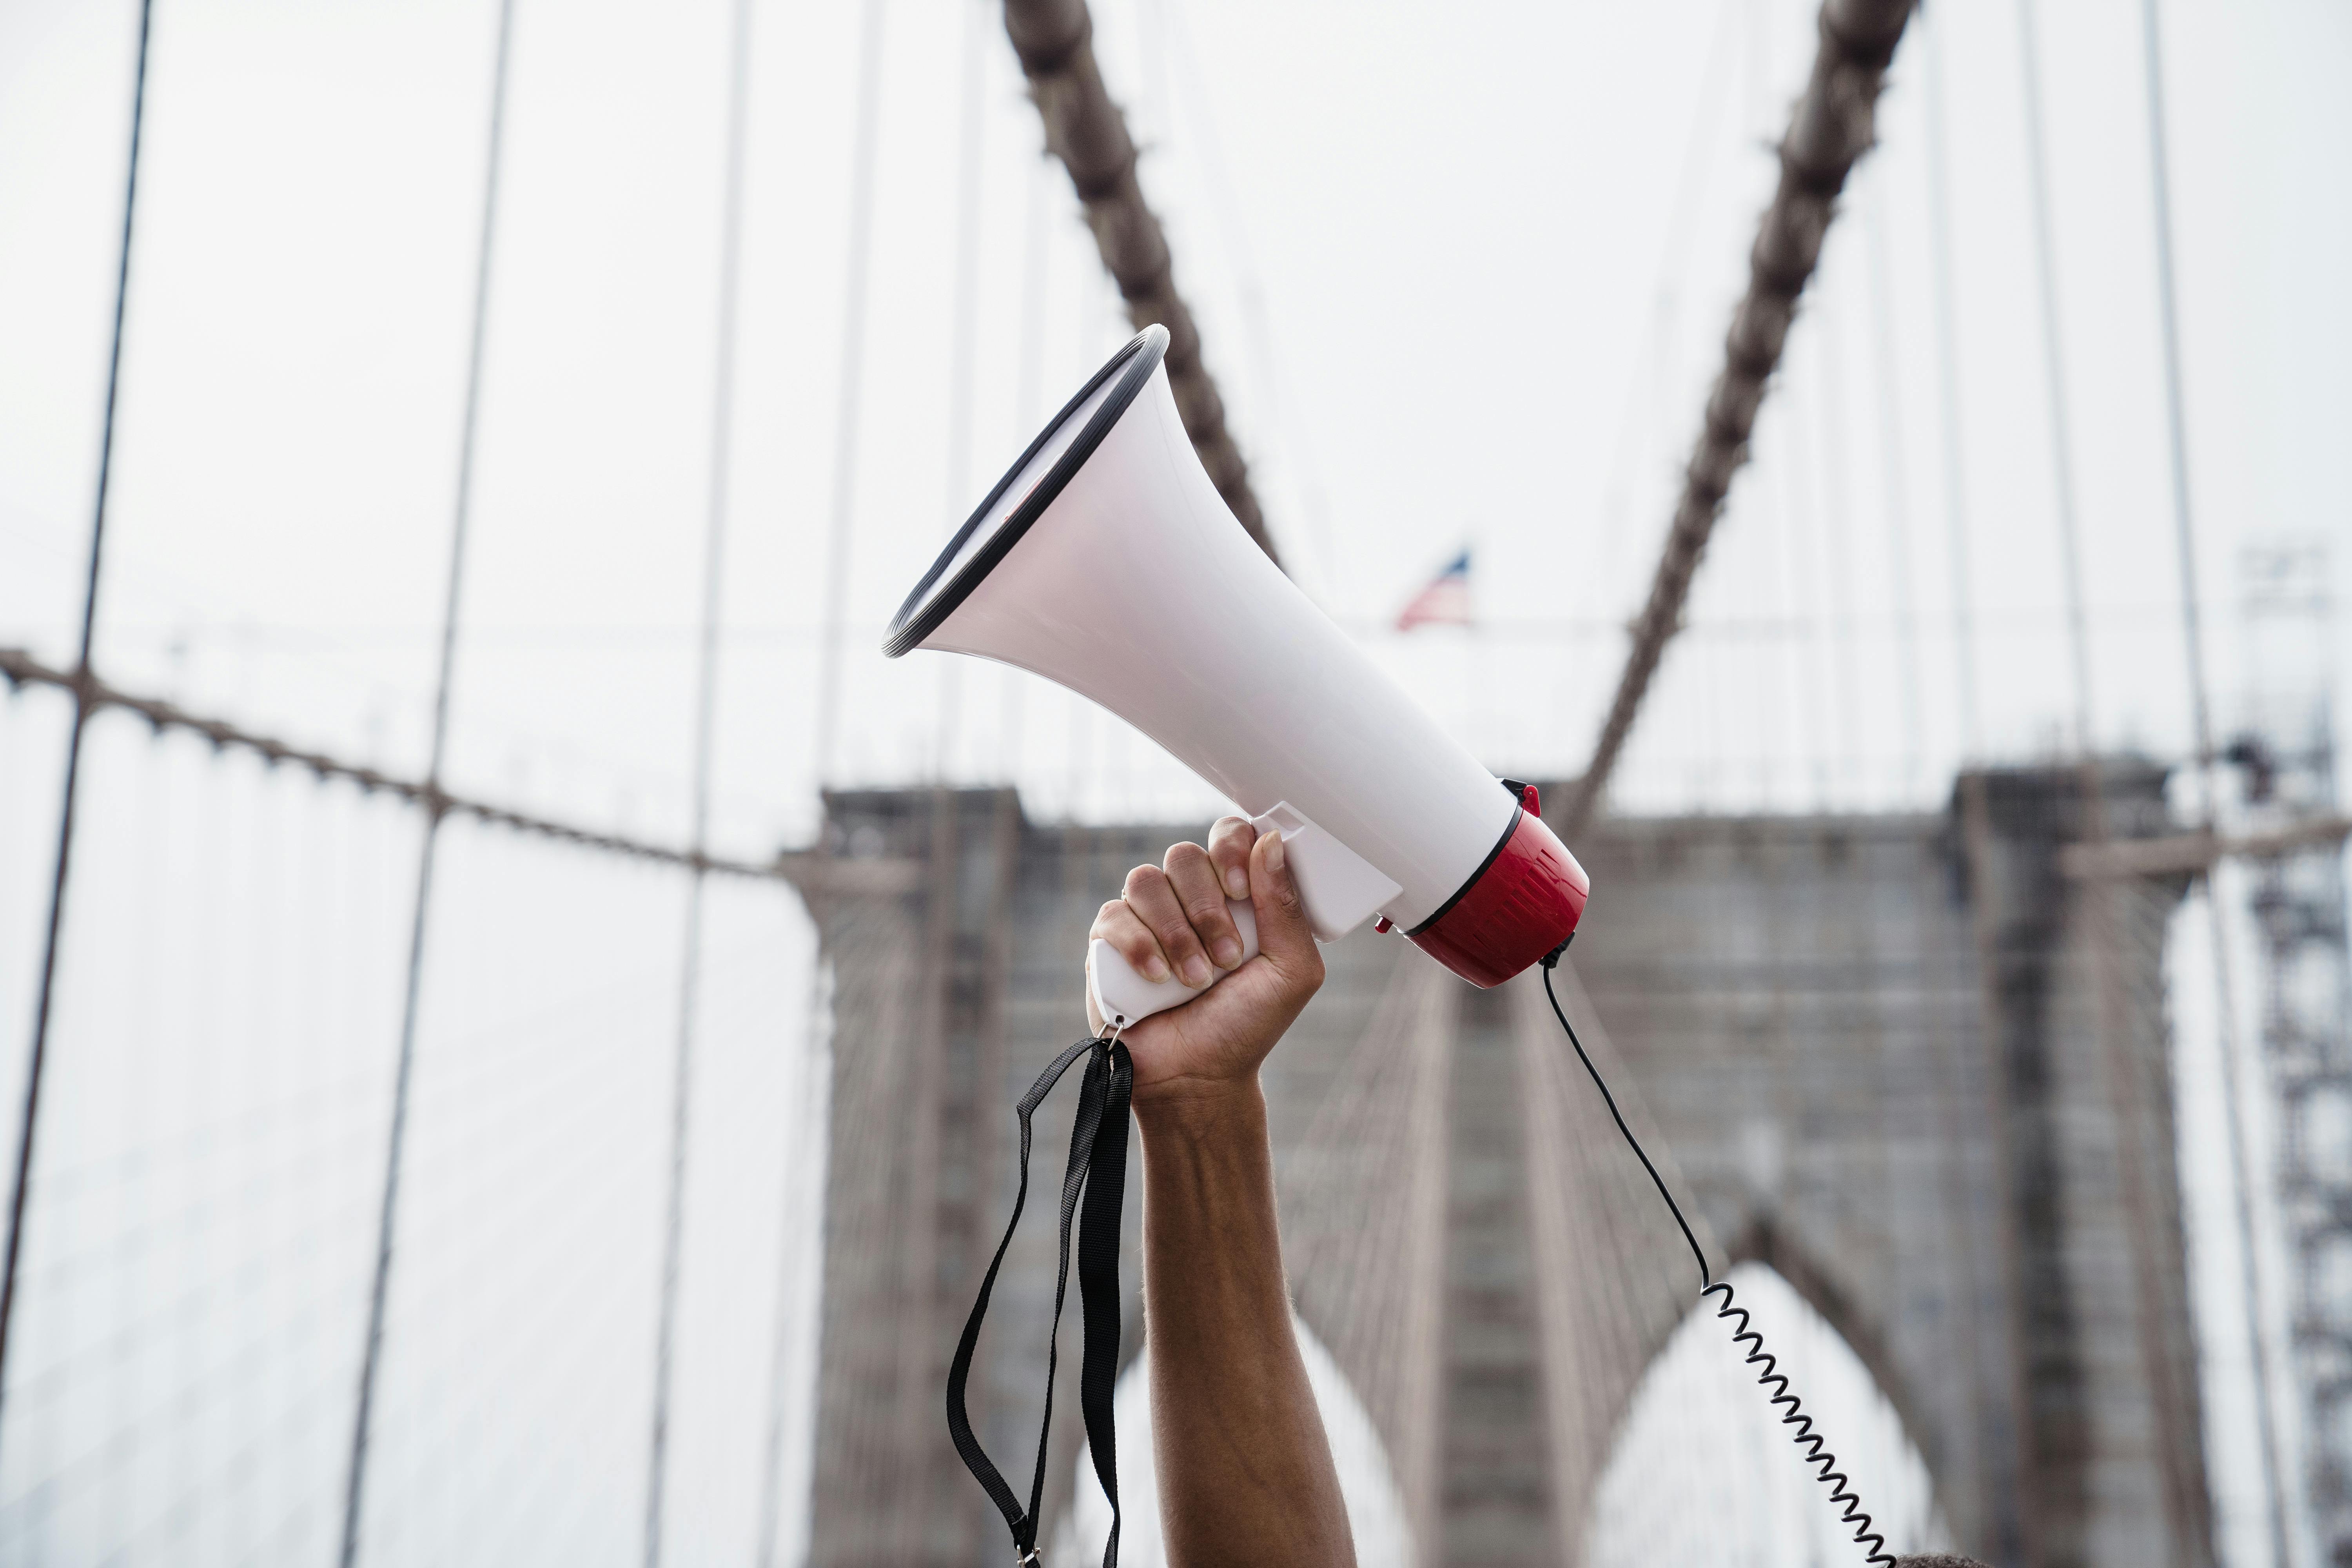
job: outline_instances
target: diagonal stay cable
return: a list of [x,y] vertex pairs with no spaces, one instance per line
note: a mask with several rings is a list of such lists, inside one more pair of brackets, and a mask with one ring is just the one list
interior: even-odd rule
[[17,1284],[26,1207],[75,826],[84,737],[94,707],[89,696],[91,658],[112,468],[117,409],[150,50],[152,0],[142,0],[124,203],[101,435],[100,454],[77,661],[65,685],[77,698],[68,744],[52,886],[43,948],[11,1194],[5,1264],[0,1264],[0,1400],[5,1400],[6,1357]]
[[[727,525],[748,106],[751,0],[733,0],[719,279],[693,770],[692,852],[699,858],[708,847],[723,563]],[[645,1568],[659,1568],[684,1213],[692,1067],[702,955],[706,868],[698,862],[688,890],[679,980],[665,1238],[661,1271],[644,1549]]]
[[435,711],[416,887],[367,1328],[352,1434],[340,1550],[341,1568],[352,1568],[356,1559],[374,1392],[381,1363],[383,1328],[412,1080],[422,973],[438,831],[447,814],[439,787],[446,749],[480,399],[487,310],[491,275],[512,31],[513,0],[500,0],[464,408],[452,524]]
[[1780,180],[1750,255],[1750,281],[1727,334],[1724,368],[1714,384],[1647,601],[1633,623],[1633,642],[1591,761],[1570,797],[1560,831],[1572,841],[1595,815],[1667,643],[1680,630],[1689,588],[1738,468],[1747,461],[1748,439],[1794,318],[1798,300],[1811,278],[1847,175],[1874,142],[1875,104],[1887,67],[1914,9],[1913,0],[1824,0],[1819,17],[1820,44],[1809,84],[1779,149]]

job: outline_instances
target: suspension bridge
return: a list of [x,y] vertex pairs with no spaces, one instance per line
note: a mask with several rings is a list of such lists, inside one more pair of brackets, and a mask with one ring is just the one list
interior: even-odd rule
[[[1574,517],[1477,523],[1481,561],[1570,538],[1604,565],[1459,635],[1391,633],[1355,584],[1401,582],[1458,542],[1453,517],[1360,535],[1301,395],[1238,193],[1271,177],[1224,139],[1219,81],[1276,79],[1325,109],[1293,18],[1193,37],[1217,19],[1157,0],[866,0],[823,16],[748,0],[619,18],[532,5],[456,7],[352,39],[153,0],[96,31],[120,91],[88,504],[11,503],[20,585],[0,602],[0,1026],[15,1123],[8,1237],[0,1275],[0,1552],[10,1562],[965,1563],[1002,1549],[938,1405],[953,1338],[1013,1191],[1009,1105],[1082,1016],[1076,960],[1094,908],[1213,810],[1114,722],[1020,679],[892,669],[870,646],[885,602],[1030,426],[1122,331],[1153,323],[1203,466],[1271,555],[1551,814],[1595,878],[1594,918],[1563,969],[1569,1006],[1723,1263],[1782,1287],[1859,1390],[1840,1444],[1899,1550],[1956,1548],[2007,1566],[2352,1563],[2352,1302],[2332,1266],[2352,1199],[2352,997],[2325,640],[2331,564],[2293,531],[2235,521],[2234,637],[2192,478],[2168,7],[1951,16],[1903,0],[1685,5],[1642,69],[1681,82],[1681,164],[1627,176],[1671,189],[1648,313],[1570,291],[1549,302],[1625,317],[1627,410]],[[1489,992],[1458,987],[1407,944],[1360,931],[1267,1074],[1287,1258],[1368,1563],[1605,1564],[1725,1560],[1722,1530],[1762,1530],[1722,1471],[1787,1479],[1789,1456],[1735,1455],[1680,1334],[1696,1284],[1532,978]],[[236,307],[189,308],[242,209],[213,201],[240,146],[291,174],[304,115],[370,128],[327,134],[357,201],[436,203],[464,234],[394,285],[454,384],[450,460],[394,467],[298,382],[271,388],[341,467],[324,489],[299,452],[247,536],[237,500],[173,485],[168,430],[205,429],[244,479],[272,449],[173,364],[232,366]],[[2098,490],[2109,366],[2073,357],[2064,131],[2086,125],[2043,57],[2132,109],[2154,421],[2133,470],[2144,515]],[[1050,1241],[1018,1238],[973,1384],[983,1439],[1017,1453],[1042,1384]],[[209,537],[246,539],[239,569],[320,619],[283,647],[186,650]],[[1050,1556],[1094,1531],[1073,1411],[1050,1434]],[[2000,316],[2029,354],[1961,329],[1974,234],[2014,242]],[[1970,445],[1970,375],[2039,410],[2029,462]],[[631,100],[692,115],[699,151],[687,172],[632,145]],[[1393,16],[1315,19],[1336,75]],[[1756,1563],[1841,1561],[1803,1515]],[[1416,351],[1402,299],[1363,327],[1367,353]],[[1716,164],[1725,144],[1769,149],[1738,205]],[[1735,236],[1713,275],[1724,314],[1684,296],[1705,245]],[[355,296],[281,326],[333,345]],[[1473,145],[1502,191],[1528,178],[1521,149]],[[1486,60],[1413,93],[1465,92],[1521,68]],[[257,128],[238,95],[283,91],[299,112]],[[2016,156],[1987,197],[1979,142],[2013,137]],[[429,377],[387,342],[362,380]],[[1317,174],[1273,181],[1310,229]],[[1528,428],[1494,407],[1485,470]],[[2242,703],[2223,691],[2219,643],[2241,648]],[[919,350],[887,321],[937,304]],[[1988,514],[2037,494],[2028,537]],[[344,537],[357,566],[337,584],[322,556]],[[1125,1319],[1131,1363],[1144,1331],[1136,1280]]]

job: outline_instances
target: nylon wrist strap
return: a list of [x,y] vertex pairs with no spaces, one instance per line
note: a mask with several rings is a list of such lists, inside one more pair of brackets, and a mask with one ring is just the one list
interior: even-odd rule
[[[1120,1326],[1118,1268],[1133,1064],[1124,1043],[1095,1037],[1073,1044],[1050,1063],[1014,1108],[1019,1129],[1018,1184],[1011,1218],[983,1279],[950,1365],[946,1392],[947,1425],[961,1458],[996,1505],[1011,1530],[1018,1563],[1034,1565],[1057,1361],[1055,1339],[1067,1286],[1073,1215],[1079,1215],[1078,1268],[1084,1340],[1080,1391],[1081,1411],[1094,1468],[1113,1512],[1103,1568],[1116,1568],[1120,1528],[1113,1407]],[[1049,1342],[1045,1398],[1034,1470],[1025,1510],[981,1446],[966,1412],[966,1386],[977,1341],[997,1276],[1025,1204],[1034,1110],[1082,1054],[1087,1057],[1061,1195],[1057,1276]]]

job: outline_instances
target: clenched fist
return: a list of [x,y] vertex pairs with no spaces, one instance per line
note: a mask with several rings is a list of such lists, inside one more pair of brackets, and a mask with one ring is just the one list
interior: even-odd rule
[[[1117,950],[1139,973],[1156,983],[1172,974],[1193,989],[1208,988],[1214,969],[1231,972],[1194,1000],[1132,1025],[1123,1036],[1135,1062],[1134,1100],[1139,1112],[1149,1101],[1220,1093],[1254,1079],[1260,1064],[1323,981],[1324,966],[1277,833],[1256,836],[1246,819],[1227,816],[1213,826],[1207,848],[1187,841],[1170,847],[1161,866],[1139,866],[1128,875],[1122,897],[1103,904],[1088,934]],[[1260,953],[1244,963],[1240,936],[1227,908],[1227,898],[1253,902]],[[1088,995],[1088,1023],[1099,1034],[1104,1023]]]

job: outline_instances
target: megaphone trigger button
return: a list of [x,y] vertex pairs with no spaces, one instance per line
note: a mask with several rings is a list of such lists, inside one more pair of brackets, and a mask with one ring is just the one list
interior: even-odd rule
[[1382,915],[1376,921],[1374,928],[1376,933],[1385,934],[1393,929],[1393,923],[1386,915]]

